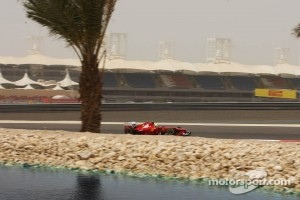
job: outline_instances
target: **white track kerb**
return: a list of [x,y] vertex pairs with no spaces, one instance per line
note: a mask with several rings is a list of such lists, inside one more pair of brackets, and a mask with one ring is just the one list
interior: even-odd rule
[[258,170],[252,170],[245,173],[245,177],[248,177],[248,179],[210,179],[208,184],[211,186],[227,186],[229,187],[229,191],[234,194],[243,194],[251,191],[255,189],[260,186],[287,186],[292,184],[292,180],[280,179],[276,180],[268,179],[266,178],[267,174],[266,170],[260,169],[256,169]]

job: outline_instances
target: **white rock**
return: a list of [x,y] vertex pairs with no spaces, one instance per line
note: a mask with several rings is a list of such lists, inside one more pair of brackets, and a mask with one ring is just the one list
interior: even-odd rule
[[251,180],[254,179],[261,179],[267,177],[267,172],[263,169],[254,169],[256,170],[251,170],[245,173],[245,175],[249,177]]
[[92,157],[93,155],[93,153],[89,151],[82,151],[84,152],[80,152],[76,154],[81,158],[79,159],[86,160]]
[[281,171],[283,170],[282,166],[278,165],[277,165],[273,167],[274,170]]

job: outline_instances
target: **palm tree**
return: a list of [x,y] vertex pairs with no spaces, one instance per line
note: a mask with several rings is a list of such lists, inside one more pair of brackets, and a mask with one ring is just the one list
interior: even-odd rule
[[296,36],[296,37],[300,37],[300,23],[297,25],[298,26],[293,29],[293,34],[297,35]]
[[100,132],[101,118],[101,112],[102,86],[103,68],[99,69],[99,64],[102,59],[105,60],[105,52],[100,54],[100,51],[105,33],[110,19],[115,6],[116,0],[23,0],[23,4],[26,10],[27,17],[35,21],[49,30],[50,34],[58,37],[66,41],[68,45],[72,47],[81,61],[81,72],[79,86],[80,99],[82,103],[81,108],[81,119],[82,123],[81,132]]

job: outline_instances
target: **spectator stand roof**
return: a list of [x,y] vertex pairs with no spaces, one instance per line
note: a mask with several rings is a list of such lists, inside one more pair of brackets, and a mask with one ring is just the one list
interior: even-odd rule
[[[121,59],[112,59],[110,60],[106,60],[105,70],[120,72],[181,72],[187,74],[214,75],[222,74],[223,75],[248,75],[252,74],[257,75],[280,75],[289,77],[293,77],[300,76],[300,67],[288,64],[280,64],[275,66],[263,65],[245,65],[238,63],[193,63],[183,62],[171,59],[166,59],[155,62],[151,61],[132,61]],[[41,55],[41,54],[36,53],[23,57],[0,57],[0,64],[13,64],[17,65],[26,64],[53,65],[57,65],[74,66],[78,68],[81,64],[79,59],[63,59],[53,58]],[[100,64],[99,67],[103,67]],[[61,82],[65,84],[65,81]]]
[[197,72],[196,66],[191,63],[178,61],[173,59],[165,59],[157,62],[153,62],[148,65],[148,69],[152,71],[161,72],[181,72],[187,74],[196,74]]
[[210,64],[207,66],[212,65],[216,65],[218,72],[223,75],[227,75],[231,76],[233,75],[240,76],[253,74],[253,71],[249,70],[246,66],[239,63],[220,63],[216,64]]
[[202,75],[219,75],[219,73],[218,66],[215,64],[198,63],[197,63],[192,64],[195,66],[197,74]]
[[285,63],[283,64],[279,64],[274,66],[274,70],[278,73],[277,74],[283,77],[290,78],[292,78],[300,75],[300,67],[298,66],[292,65]]
[[[148,71],[149,73],[149,67],[151,64],[151,62],[147,61],[129,61],[122,59],[110,59],[112,60],[107,60],[104,67],[106,67],[103,69],[118,72],[144,72]],[[101,63],[98,67],[102,67]]]
[[159,72],[175,72],[176,70],[175,66],[176,64],[174,60],[168,59],[164,59],[166,60],[161,60],[157,62],[151,62],[148,66],[148,70]]
[[274,67],[266,65],[248,65],[247,67],[249,70],[250,71],[254,74],[259,75],[271,75],[275,76],[279,74],[275,71]]
[[61,59],[48,57],[37,53],[35,53],[22,57],[0,57],[0,63],[3,64],[14,64],[18,65],[21,64],[30,64],[49,65],[57,65],[76,66],[81,66],[80,61],[77,59]]

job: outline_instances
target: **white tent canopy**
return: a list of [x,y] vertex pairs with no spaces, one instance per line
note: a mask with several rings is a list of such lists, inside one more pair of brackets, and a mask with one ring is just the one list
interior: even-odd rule
[[42,85],[42,84],[33,80],[29,78],[27,71],[26,71],[23,77],[19,80],[14,82],[15,85],[18,86],[25,86],[31,84],[35,84]]
[[35,89],[29,84],[24,88],[21,88],[25,90]]
[[66,72],[66,76],[65,77],[62,81],[56,82],[62,87],[68,87],[76,85],[78,85],[78,83],[74,81],[72,81],[70,77],[69,71],[67,68]]
[[65,90],[58,85],[60,84],[58,84],[53,88],[51,89],[54,90]]

